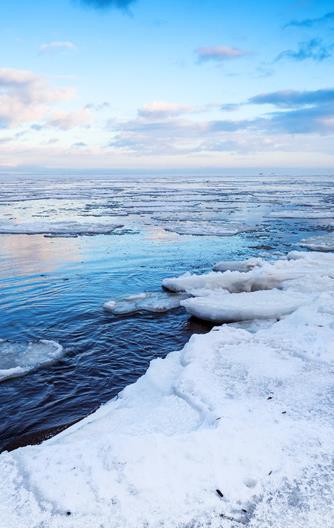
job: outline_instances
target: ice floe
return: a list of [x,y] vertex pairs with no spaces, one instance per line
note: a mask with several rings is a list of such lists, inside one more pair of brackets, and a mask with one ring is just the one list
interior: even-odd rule
[[41,340],[33,342],[21,342],[0,340],[0,381],[24,375],[31,371],[54,362],[63,356],[63,347],[57,342],[49,340]]
[[121,224],[84,223],[74,221],[52,222],[43,221],[45,222],[35,222],[16,224],[9,222],[4,222],[0,223],[0,234],[40,234],[54,236],[73,236],[88,235],[109,234],[124,226]]
[[217,323],[226,322],[231,322],[258,319],[266,319],[279,318],[294,311],[300,306],[309,300],[309,296],[278,290],[264,290],[260,291],[229,294],[214,294],[202,297],[202,296],[189,299],[182,301],[181,304],[187,311],[191,315],[204,320]]
[[246,232],[254,231],[255,227],[237,225],[232,223],[222,223],[206,222],[200,221],[202,222],[169,222],[164,225],[164,230],[174,232],[180,235],[214,236],[232,236]]
[[262,264],[262,260],[258,258],[252,258],[242,261],[221,261],[217,263],[213,266],[213,271],[237,271],[244,272],[249,271],[255,267]]
[[295,209],[284,211],[274,211],[270,213],[270,217],[276,218],[297,219],[330,219],[334,218],[334,214],[332,211],[324,210],[315,210],[310,208],[310,210],[306,209],[301,210]]
[[185,294],[169,294],[162,292],[145,292],[124,297],[117,300],[110,300],[103,305],[104,309],[116,315],[125,315],[132,314],[143,311],[145,312],[162,313],[179,307],[181,301],[189,296]]
[[299,242],[299,246],[307,248],[314,251],[329,252],[334,252],[334,233],[330,233],[325,235],[312,237],[307,239],[302,240]]
[[[272,324],[260,325],[251,332],[228,325],[213,328],[208,334],[193,336],[183,350],[171,353],[164,359],[154,359],[145,375],[92,415],[39,446],[28,446],[0,456],[0,518],[6,528],[58,527],[81,528],[104,526],[111,528],[157,528],[193,527],[228,528],[244,525],[254,528],[332,528],[334,515],[333,420],[334,396],[333,370],[334,314],[334,255],[293,252],[285,259],[262,265],[280,272],[294,273],[295,278],[284,283],[284,292],[271,291],[273,304],[279,303],[279,293],[306,296],[306,301],[291,314]],[[234,294],[225,293],[225,297],[234,298]]]

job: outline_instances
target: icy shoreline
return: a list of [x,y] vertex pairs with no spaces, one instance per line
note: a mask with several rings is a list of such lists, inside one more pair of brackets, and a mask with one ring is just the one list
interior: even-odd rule
[[[266,292],[266,305],[275,307],[277,291],[299,300],[290,315],[269,312],[277,318],[265,325],[253,323],[248,330],[229,325],[217,327],[207,334],[193,336],[183,350],[171,353],[164,359],[154,359],[145,375],[92,415],[39,446],[30,446],[0,455],[0,517],[7,528],[64,527],[83,528],[105,526],[111,528],[233,527],[247,525],[253,528],[312,528],[318,526],[331,528],[334,515],[333,423],[334,258],[331,254],[293,252],[288,258],[272,263],[260,262],[248,272],[214,272],[200,276],[188,275],[164,282],[176,291],[184,291],[194,296],[192,303],[214,300],[220,308],[223,302],[240,295],[240,308],[245,306],[244,297]],[[257,318],[256,305],[251,301],[253,316]]]

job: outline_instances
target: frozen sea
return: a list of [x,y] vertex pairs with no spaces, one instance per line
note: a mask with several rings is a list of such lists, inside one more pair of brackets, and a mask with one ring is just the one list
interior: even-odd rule
[[[162,279],[188,271],[199,273],[210,271],[214,263],[223,260],[241,260],[251,257],[274,259],[293,250],[315,245],[318,239],[325,247],[331,247],[334,228],[334,193],[332,176],[286,176],[159,176],[155,177],[109,176],[0,176],[0,341],[0,373],[19,366],[22,360],[27,367],[0,381],[0,402],[2,413],[0,425],[0,450],[9,449],[39,441],[84,417],[109,400],[145,372],[152,358],[161,357],[182,347],[193,333],[206,333],[210,327],[190,317],[182,307],[164,313],[138,312],[126,315],[116,315],[102,308],[107,301],[144,292],[160,292]],[[43,348],[41,340],[53,341],[61,346],[54,357],[52,350]]]

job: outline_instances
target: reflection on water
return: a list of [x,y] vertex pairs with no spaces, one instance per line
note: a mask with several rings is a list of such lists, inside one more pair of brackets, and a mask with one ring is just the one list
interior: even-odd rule
[[0,240],[1,251],[0,254],[0,277],[6,277],[15,273],[15,275],[27,275],[35,273],[48,273],[58,268],[63,261],[72,262],[76,262],[80,261],[80,248],[79,244],[73,244],[72,240],[63,238],[60,244],[56,244],[52,241],[46,244],[46,239],[40,235],[30,236],[20,235],[14,236],[2,236]]

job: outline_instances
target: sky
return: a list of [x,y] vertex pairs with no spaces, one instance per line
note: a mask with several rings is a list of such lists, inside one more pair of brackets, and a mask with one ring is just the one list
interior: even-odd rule
[[130,169],[257,168],[334,168],[334,0],[283,0],[277,1],[251,0],[94,0],[1,0],[0,8],[0,169],[32,167],[86,169]]

